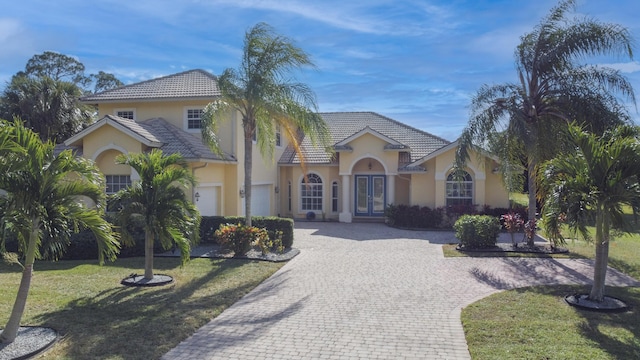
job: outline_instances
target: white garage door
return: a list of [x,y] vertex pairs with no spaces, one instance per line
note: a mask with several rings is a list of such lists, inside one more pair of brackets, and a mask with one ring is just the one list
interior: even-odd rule
[[252,185],[252,191],[251,208],[252,216],[270,216],[270,190],[271,186],[267,184],[267,185]]
[[217,215],[218,201],[218,194],[219,186],[200,186],[196,188],[196,193],[200,196],[196,198],[196,205],[202,216],[213,216]]

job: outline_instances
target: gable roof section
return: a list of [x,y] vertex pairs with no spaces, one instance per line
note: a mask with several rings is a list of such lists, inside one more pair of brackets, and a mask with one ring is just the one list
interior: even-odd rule
[[144,126],[152,133],[162,140],[163,144],[160,148],[164,154],[180,154],[185,160],[200,161],[214,160],[235,162],[236,158],[233,155],[225,153],[221,156],[213,152],[203,143],[201,139],[171,124],[164,119],[160,118],[146,120],[140,124]]
[[180,154],[184,159],[194,161],[226,161],[235,162],[236,158],[233,155],[225,153],[221,156],[211,151],[207,146],[202,143],[201,139],[171,124],[164,119],[160,118],[150,119],[139,123],[133,120],[127,119],[112,115],[106,115],[102,119],[80,132],[76,134],[64,142],[64,146],[78,148],[81,144],[81,140],[87,135],[97,130],[106,125],[110,125],[125,134],[132,137],[138,141],[149,147],[161,149],[164,154]]
[[114,115],[106,115],[100,120],[72,136],[63,143],[67,146],[78,145],[81,139],[104,126],[110,125],[115,128],[149,147],[159,147],[162,145],[162,141],[141,124],[129,119],[122,118]]
[[[449,144],[450,142],[439,137],[412,127],[374,112],[334,112],[319,114],[328,125],[335,150],[348,150],[346,143],[352,139],[365,133],[370,133],[384,139],[389,143],[384,147],[388,150],[395,150],[410,149],[412,163],[432,152]],[[310,164],[332,164],[331,156],[323,149],[312,146],[310,141],[305,137],[302,142],[302,151],[305,163]],[[300,160],[291,145],[284,152],[279,161],[280,164],[299,164]]]
[[213,98],[220,95],[217,79],[214,75],[204,70],[197,69],[123,86],[83,97],[80,100],[87,103],[96,103],[126,101],[147,101],[177,99],[200,99]]
[[[440,155],[455,148],[459,145],[459,139],[453,142],[417,160],[406,166],[407,168],[419,166],[423,163]],[[501,162],[499,158],[485,150],[479,147],[474,147],[473,150],[478,151],[481,155],[491,159],[497,162]]]
[[399,142],[377,131],[372,129],[368,124],[365,128],[350,136],[338,142],[334,145],[334,149],[337,151],[343,148],[348,147],[350,142],[366,134],[370,134],[388,143],[385,147],[386,148],[398,149],[407,148],[407,146],[402,144]]

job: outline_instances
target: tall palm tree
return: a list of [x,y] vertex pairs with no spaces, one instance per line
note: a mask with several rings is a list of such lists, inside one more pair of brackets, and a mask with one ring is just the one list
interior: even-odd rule
[[276,128],[280,128],[299,153],[300,131],[310,138],[314,145],[320,144],[326,148],[329,141],[328,126],[316,112],[317,108],[314,92],[305,84],[291,81],[294,71],[306,66],[313,66],[311,59],[303,50],[293,44],[291,40],[275,33],[271,27],[264,23],[259,23],[246,32],[245,36],[242,61],[238,69],[225,69],[218,81],[222,96],[204,109],[202,133],[203,139],[215,152],[221,152],[216,132],[220,123],[228,119],[231,111],[238,111],[241,115],[244,134],[244,180],[246,225],[251,226],[251,191],[253,138],[257,136],[257,143],[262,155],[272,158],[276,141]]
[[113,196],[113,203],[120,207],[116,215],[123,242],[130,244],[133,240],[130,230],[137,224],[143,224],[145,235],[145,262],[144,279],[150,280],[154,279],[153,268],[154,246],[157,240],[165,250],[174,245],[180,250],[183,263],[189,260],[191,245],[199,240],[199,232],[200,216],[196,207],[187,197],[185,191],[196,183],[186,163],[179,154],[164,156],[161,150],[155,149],[148,153],[134,153],[126,155],[121,154],[116,159],[116,163],[130,166],[140,175],[140,180],[135,182],[129,187],[121,190]]
[[[15,119],[13,125],[5,121],[0,122],[1,142],[0,149],[8,147],[11,151],[0,151],[0,188],[7,193],[0,197],[0,227],[2,231],[2,244],[0,251],[4,253],[4,240],[8,233],[15,235],[20,244],[19,249],[23,250],[23,272],[17,296],[9,319],[0,337],[0,342],[7,343],[14,342],[25,307],[31,281],[35,259],[52,259],[57,260],[69,244],[71,234],[81,228],[89,228],[94,234],[98,242],[100,264],[106,259],[113,260],[118,252],[119,244],[112,232],[111,226],[103,217],[105,206],[104,178],[93,162],[76,156],[68,149],[56,155],[53,142],[42,142],[36,133],[24,127],[21,121]],[[88,206],[86,199],[90,199],[95,206]]]
[[463,168],[473,146],[484,146],[491,137],[501,133],[509,146],[502,149],[503,171],[513,171],[513,165],[520,159],[525,159],[528,172],[529,204],[529,220],[536,217],[536,167],[539,162],[552,157],[560,144],[556,136],[571,122],[577,119],[592,119],[585,124],[598,133],[629,118],[623,105],[613,93],[636,102],[632,86],[619,71],[604,67],[587,65],[580,62],[585,57],[603,55],[619,55],[632,58],[631,37],[627,29],[615,24],[603,23],[587,18],[568,18],[568,12],[576,7],[576,0],[562,0],[532,32],[523,36],[515,52],[518,82],[493,85],[483,85],[472,99],[470,119],[460,138],[456,159],[456,168]]
[[628,205],[636,214],[640,209],[640,180],[638,170],[640,166],[640,133],[637,128],[626,126],[618,127],[599,136],[588,132],[574,125],[568,128],[568,143],[575,145],[575,152],[565,153],[543,164],[540,174],[541,193],[545,196],[543,211],[543,224],[552,240],[564,241],[561,231],[561,224],[566,223],[574,234],[579,233],[586,239],[590,238],[586,226],[595,222],[595,245],[596,249],[594,279],[589,298],[594,301],[603,301],[608,258],[609,245],[611,238],[610,232],[612,228],[625,229],[628,225],[628,217],[624,217],[623,206]]

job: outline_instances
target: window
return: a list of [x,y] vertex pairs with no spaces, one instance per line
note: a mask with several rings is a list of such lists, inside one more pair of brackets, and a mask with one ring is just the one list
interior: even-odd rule
[[133,109],[117,109],[113,112],[115,112],[115,115],[119,117],[128,119],[135,120],[135,110]]
[[308,174],[307,177],[302,179],[301,186],[301,207],[302,211],[322,211],[323,187],[321,178],[316,174]]
[[336,181],[335,180],[332,184],[332,212],[338,212],[338,182]]
[[281,137],[281,127],[278,123],[276,126],[275,137],[276,146],[282,146]]
[[446,185],[446,206],[457,205],[473,205],[473,181],[470,175],[465,171],[461,178],[457,178],[454,173],[450,173],[447,178]]
[[288,209],[290,213],[292,210],[292,186],[291,181],[288,181]]
[[202,128],[201,120],[202,116],[203,110],[202,108],[185,108],[185,122],[187,130],[198,130]]
[[130,175],[106,175],[106,193],[109,195],[114,194],[120,190],[129,187],[131,184],[131,179]]

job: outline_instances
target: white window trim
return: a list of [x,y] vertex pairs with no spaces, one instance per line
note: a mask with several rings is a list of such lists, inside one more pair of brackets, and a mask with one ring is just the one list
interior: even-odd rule
[[[282,136],[281,125],[280,124],[276,124],[275,133],[275,138],[276,142],[275,143],[277,148],[282,148],[283,146],[283,141]],[[278,139],[280,140],[280,144],[278,144]]]
[[196,129],[190,129],[188,126],[188,114],[189,110],[198,110],[203,111],[205,107],[199,106],[185,106],[183,109],[183,128],[186,132],[193,133],[200,133],[201,129],[200,128]]
[[134,108],[117,108],[115,109],[114,110],[113,115],[118,116],[118,112],[127,112],[131,111],[133,114],[133,121],[136,121],[137,119],[136,109]]
[[[445,181],[445,203],[448,207],[448,200],[451,199],[471,199],[471,204],[472,206],[475,202],[475,182],[476,182],[473,176],[470,172],[465,171],[465,173],[469,176],[471,180],[469,181],[452,181],[448,179],[451,174],[453,173],[449,173]],[[460,197],[462,196],[454,197],[449,197],[447,193],[447,188],[450,183],[471,184],[471,196],[469,197]]]
[[298,199],[298,205],[299,213],[305,213],[311,211],[319,215],[323,213],[325,209],[326,183],[325,179],[318,173],[314,172],[309,172],[306,176],[313,174],[318,176],[322,182],[321,185],[322,196],[321,201],[322,208],[319,210],[302,210],[302,186],[303,186],[302,182],[304,179],[304,175],[300,176],[297,183]]

